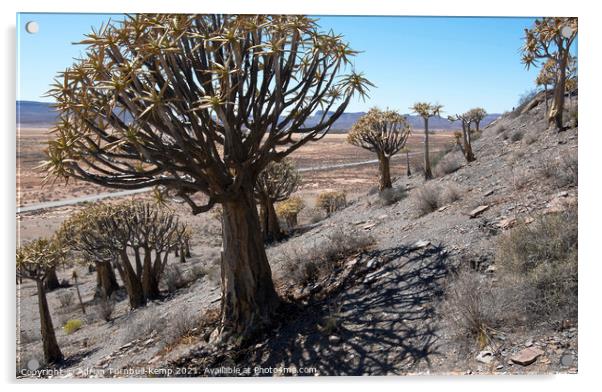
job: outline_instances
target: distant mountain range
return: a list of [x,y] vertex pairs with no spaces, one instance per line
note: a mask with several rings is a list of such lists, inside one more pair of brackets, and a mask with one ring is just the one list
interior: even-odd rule
[[[57,113],[48,103],[32,101],[16,101],[17,117],[17,123],[24,127],[47,127],[52,125],[57,119]],[[333,127],[333,132],[345,132],[366,112],[346,112],[336,121]],[[435,130],[444,130],[459,129],[460,125],[457,123],[451,123],[445,118],[431,118],[429,122],[429,128]],[[407,119],[414,130],[423,130],[423,119],[417,116],[406,114]],[[323,112],[319,111],[307,120],[306,124],[309,126],[317,123],[322,116]],[[481,124],[482,128],[499,117],[501,114],[488,114]]]

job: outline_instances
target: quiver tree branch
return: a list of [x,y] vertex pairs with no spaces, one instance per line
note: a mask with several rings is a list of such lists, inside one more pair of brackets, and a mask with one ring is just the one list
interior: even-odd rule
[[[365,97],[371,84],[363,75],[349,70],[352,58],[357,54],[338,34],[321,32],[315,20],[305,16],[137,14],[92,32],[81,43],[87,45],[86,55],[62,73],[49,93],[55,99],[60,118],[53,131],[55,136],[49,143],[46,167],[50,177],[71,177],[113,188],[132,189],[159,187],[161,196],[186,202],[194,213],[207,212],[217,203],[223,209],[222,314],[218,337],[244,339],[269,322],[279,302],[275,292],[260,231],[254,196],[256,178],[271,161],[279,161],[308,142],[318,140],[328,132],[354,96]],[[319,110],[324,114],[310,125],[306,120]],[[207,202],[201,205],[196,194],[203,194]]]

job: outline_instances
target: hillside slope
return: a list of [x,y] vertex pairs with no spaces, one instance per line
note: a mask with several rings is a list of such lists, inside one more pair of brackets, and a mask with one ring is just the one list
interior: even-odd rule
[[[91,377],[90,368],[100,377],[149,376],[125,373],[134,369],[168,369],[175,376],[232,375],[232,369],[249,369],[249,375],[274,376],[276,371],[300,375],[365,375],[533,373],[575,372],[577,367],[577,332],[575,322],[499,324],[476,337],[455,325],[449,305],[465,270],[474,281],[466,304],[497,308],[497,304],[484,302],[491,295],[491,288],[504,279],[499,252],[501,240],[517,229],[558,211],[570,211],[577,203],[576,163],[578,142],[576,126],[560,134],[547,129],[541,103],[524,114],[508,113],[484,129],[472,146],[478,160],[467,165],[459,151],[452,150],[434,167],[439,176],[426,184],[415,168],[411,178],[401,175],[394,183],[401,201],[384,203],[381,196],[372,192],[350,202],[349,206],[320,221],[302,226],[286,241],[270,246],[267,251],[277,288],[285,302],[271,331],[237,348],[217,346],[208,343],[216,324],[219,307],[219,274],[217,261],[220,243],[218,222],[206,213],[193,218],[188,211],[182,211],[194,233],[191,256],[186,264],[178,264],[180,275],[191,278],[188,283],[166,293],[164,298],[136,311],[128,311],[125,299],[119,297],[111,321],[98,320],[96,306],[81,331],[68,336],[59,327],[57,337],[69,361],[62,370],[66,377]],[[77,306],[59,307],[61,289],[48,295],[53,308],[58,308],[58,320],[81,316]],[[511,359],[525,348],[541,350],[535,362],[524,367]],[[21,309],[35,309],[36,301],[30,284],[19,290]],[[94,275],[81,271],[85,301],[93,304]],[[22,344],[24,364],[39,347],[39,338]],[[38,325],[35,312],[21,314],[22,327]],[[517,285],[508,298],[520,304],[517,298],[530,287]],[[503,308],[496,317],[511,316],[512,308]],[[426,210],[425,201],[430,198],[437,202]],[[69,271],[59,271],[59,278],[68,277]]]
[[[400,178],[395,185],[410,188],[408,197],[390,206],[383,206],[376,195],[366,197],[327,219],[309,231],[269,250],[276,280],[284,286],[296,269],[290,263],[307,263],[329,238],[348,241],[367,232],[376,242],[370,250],[348,256],[320,281],[303,289],[284,290],[291,297],[303,299],[303,306],[286,311],[274,333],[234,353],[202,344],[181,358],[167,361],[173,366],[187,366],[201,372],[223,366],[278,368],[313,368],[319,375],[375,375],[421,373],[540,373],[576,371],[577,353],[576,326],[568,324],[558,329],[549,325],[494,332],[486,344],[477,345],[474,341],[459,343],[441,305],[453,271],[468,267],[484,279],[496,282],[495,254],[500,236],[519,222],[529,222],[551,212],[565,210],[577,204],[577,184],[558,180],[548,167],[564,160],[577,160],[577,127],[558,134],[547,129],[542,104],[522,115],[508,114],[486,128],[473,146],[478,161],[463,165],[459,170],[431,181],[426,192],[444,192],[453,188],[458,200],[443,205],[435,211],[420,217],[418,212],[423,182],[420,178]],[[534,364],[525,367],[509,360],[526,346],[541,349],[543,353]],[[490,357],[479,361],[474,358],[480,353]]]

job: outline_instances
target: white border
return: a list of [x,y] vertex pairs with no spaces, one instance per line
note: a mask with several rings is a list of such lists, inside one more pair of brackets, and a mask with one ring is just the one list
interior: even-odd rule
[[[2,326],[3,347],[2,364],[4,382],[14,383],[14,284],[15,198],[15,26],[16,12],[195,12],[258,13],[301,13],[319,15],[383,15],[546,16],[579,16],[580,122],[581,127],[579,153],[580,179],[580,212],[579,233],[581,242],[579,255],[580,271],[579,375],[564,375],[540,377],[401,377],[328,378],[293,380],[211,380],[175,381],[196,389],[220,389],[231,383],[236,388],[267,390],[308,390],[317,380],[321,386],[330,388],[341,385],[345,390],[364,390],[369,384],[376,383],[378,388],[413,389],[509,391],[517,387],[518,382],[528,389],[563,390],[577,390],[594,381],[602,358],[600,325],[597,321],[600,307],[601,252],[598,246],[601,220],[599,208],[602,193],[600,187],[601,112],[599,108],[602,94],[599,71],[601,65],[599,15],[592,2],[542,1],[509,0],[494,2],[459,0],[416,1],[302,0],[232,0],[228,1],[154,0],[135,1],[107,0],[99,2],[55,0],[51,2],[40,0],[5,1],[1,4],[3,58],[0,62],[2,91],[0,108],[3,127],[2,152],[3,195],[2,212],[3,231],[1,236],[3,255],[2,260],[4,284],[2,292],[5,311]],[[154,390],[164,390],[166,379],[151,383],[146,380],[135,380]],[[100,383],[87,382],[86,389],[105,390],[107,381]],[[108,387],[130,388],[133,381],[122,381]],[[17,386],[19,390],[43,386],[30,384]],[[65,388],[54,383],[42,387]]]

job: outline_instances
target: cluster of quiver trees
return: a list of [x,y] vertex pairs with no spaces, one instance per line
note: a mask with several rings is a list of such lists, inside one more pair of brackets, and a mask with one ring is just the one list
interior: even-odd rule
[[179,221],[174,213],[147,202],[127,202],[118,204],[100,204],[91,206],[73,215],[63,223],[58,232],[58,238],[71,252],[85,262],[93,262],[96,268],[98,279],[98,290],[102,296],[110,296],[118,287],[114,271],[116,268],[127,291],[131,308],[143,307],[148,300],[153,300],[160,297],[159,285],[170,254],[179,251],[180,262],[187,252],[189,240],[187,227]]
[[[54,129],[54,139],[49,142],[47,168],[51,177],[75,178],[113,188],[132,189],[155,187],[166,197],[188,204],[193,214],[208,212],[218,203],[222,207],[221,322],[215,336],[223,340],[242,341],[270,322],[280,303],[273,283],[256,206],[255,190],[258,176],[273,161],[279,162],[305,144],[322,138],[343,113],[353,97],[365,97],[371,83],[351,67],[351,60],[357,53],[338,34],[321,32],[315,20],[305,16],[289,15],[214,15],[136,14],[119,23],[111,23],[88,35],[82,43],[87,45],[86,54],[60,75],[50,94],[55,100],[60,119]],[[306,122],[319,108],[323,113],[316,121]]]
[[[56,340],[54,329],[46,295],[47,289],[46,280],[62,265],[94,265],[97,273],[97,294],[105,301],[120,288],[115,274],[116,269],[126,289],[131,309],[144,306],[148,300],[160,298],[159,284],[168,261],[168,256],[178,250],[180,257],[179,261],[183,261],[183,256],[188,252],[189,234],[186,226],[180,223],[172,212],[155,204],[140,202],[125,202],[117,204],[97,204],[87,207],[68,218],[51,239],[38,239],[25,244],[17,249],[16,264],[17,277],[30,279],[36,282],[40,317],[42,339],[45,359],[48,363],[61,361],[63,356]],[[86,311],[82,302],[82,311]]]

